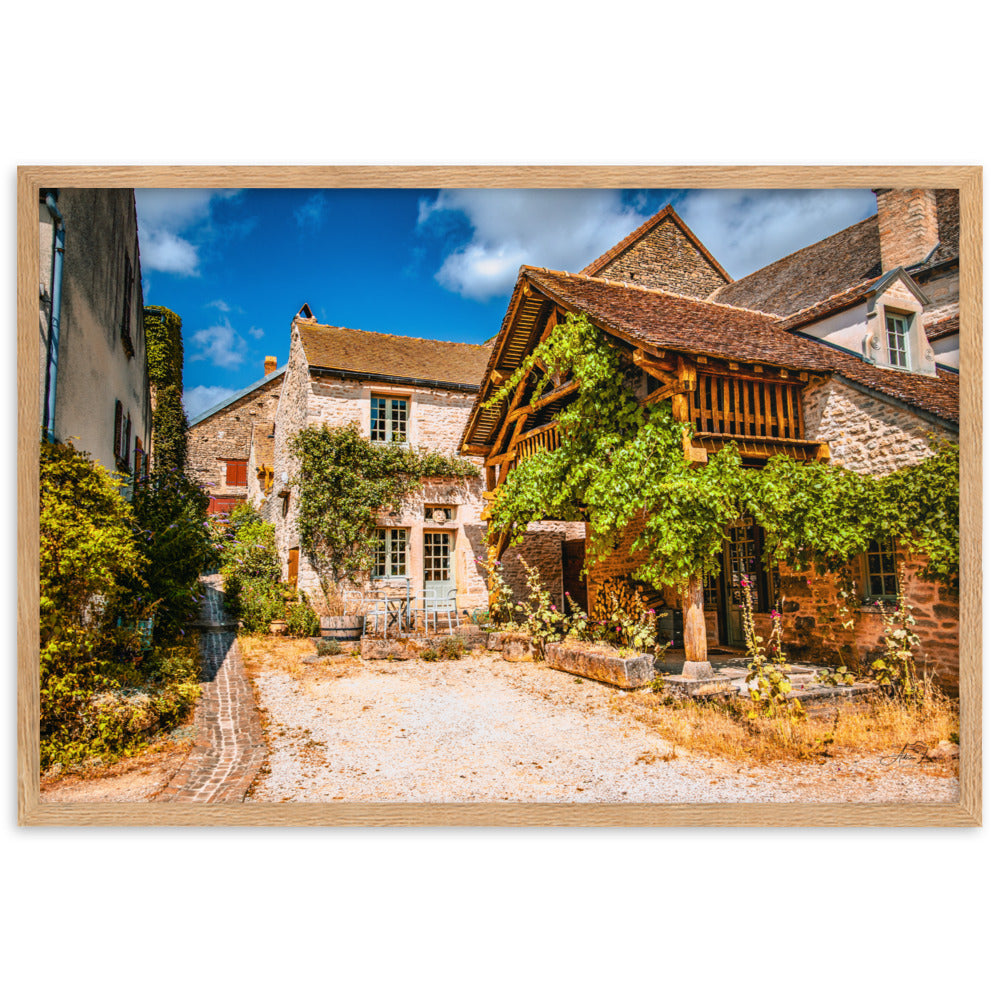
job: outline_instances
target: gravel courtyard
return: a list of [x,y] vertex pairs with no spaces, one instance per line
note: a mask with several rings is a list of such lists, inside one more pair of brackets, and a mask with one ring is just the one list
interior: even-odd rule
[[957,800],[957,779],[917,767],[889,766],[873,758],[749,767],[717,758],[697,757],[669,744],[629,712],[629,694],[532,663],[512,664],[488,653],[455,661],[367,661],[345,656],[300,665],[297,654],[310,648],[307,644],[269,643],[265,640],[242,650],[262,715],[269,757],[247,801],[566,802],[903,801],[940,802]]

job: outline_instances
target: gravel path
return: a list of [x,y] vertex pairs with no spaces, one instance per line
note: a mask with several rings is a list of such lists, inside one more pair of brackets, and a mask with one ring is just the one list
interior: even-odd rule
[[956,801],[957,779],[932,775],[916,767],[889,768],[872,759],[751,768],[722,760],[674,753],[658,734],[629,714],[628,694],[531,663],[513,665],[488,654],[453,662],[366,662],[345,656],[290,669],[266,658],[247,665],[263,717],[270,755],[247,801],[394,801],[423,802],[518,801],[575,802]]

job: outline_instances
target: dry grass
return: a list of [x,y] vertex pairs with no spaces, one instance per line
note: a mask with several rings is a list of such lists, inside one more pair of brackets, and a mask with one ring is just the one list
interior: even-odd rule
[[881,696],[842,705],[831,713],[815,714],[797,722],[788,718],[747,718],[752,704],[742,698],[722,702],[666,699],[650,692],[641,692],[614,708],[632,712],[643,722],[656,730],[667,742],[687,750],[760,763],[779,760],[806,760],[843,754],[897,753],[907,744],[921,742],[932,748],[958,731],[958,705],[932,689],[922,706],[909,706]]
[[262,671],[278,669],[288,674],[294,679],[299,680],[306,674],[310,679],[343,676],[349,667],[357,662],[355,657],[345,654],[321,658],[313,664],[305,664],[301,662],[303,656],[316,654],[315,644],[308,639],[292,638],[280,636],[265,636],[239,635],[238,640],[240,650],[247,673],[253,679]]

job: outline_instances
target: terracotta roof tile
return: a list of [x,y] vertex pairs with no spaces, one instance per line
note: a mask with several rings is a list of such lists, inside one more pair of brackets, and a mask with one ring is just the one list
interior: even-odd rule
[[401,336],[310,323],[296,320],[309,366],[344,371],[357,374],[430,381],[466,386],[479,386],[491,352],[490,346]]
[[878,223],[878,216],[872,216],[827,238],[797,251],[717,291],[711,298],[715,302],[751,308],[787,316],[882,273]]
[[[786,256],[718,290],[709,297],[711,301],[757,309],[786,316],[802,311],[823,300],[830,298],[882,274],[878,216],[874,215],[835,234]],[[938,219],[939,245],[925,266],[932,266],[956,258],[959,251],[959,201],[957,189],[936,189]],[[907,268],[919,272],[920,266]]]
[[568,310],[584,312],[595,324],[630,341],[651,346],[731,360],[774,365],[807,372],[838,374],[866,387],[886,394],[953,423],[958,421],[958,377],[942,370],[937,377],[878,367],[852,352],[782,328],[779,318],[758,312],[599,279],[523,266],[521,275]]

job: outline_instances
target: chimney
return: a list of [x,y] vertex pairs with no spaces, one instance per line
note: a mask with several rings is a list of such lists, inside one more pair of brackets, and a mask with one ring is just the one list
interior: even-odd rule
[[277,358],[274,356],[266,356],[264,360],[264,366],[265,376],[274,373],[277,367]]
[[915,264],[929,256],[939,242],[936,198],[934,189],[903,189],[882,188],[876,189],[882,273],[886,273],[897,267]]

